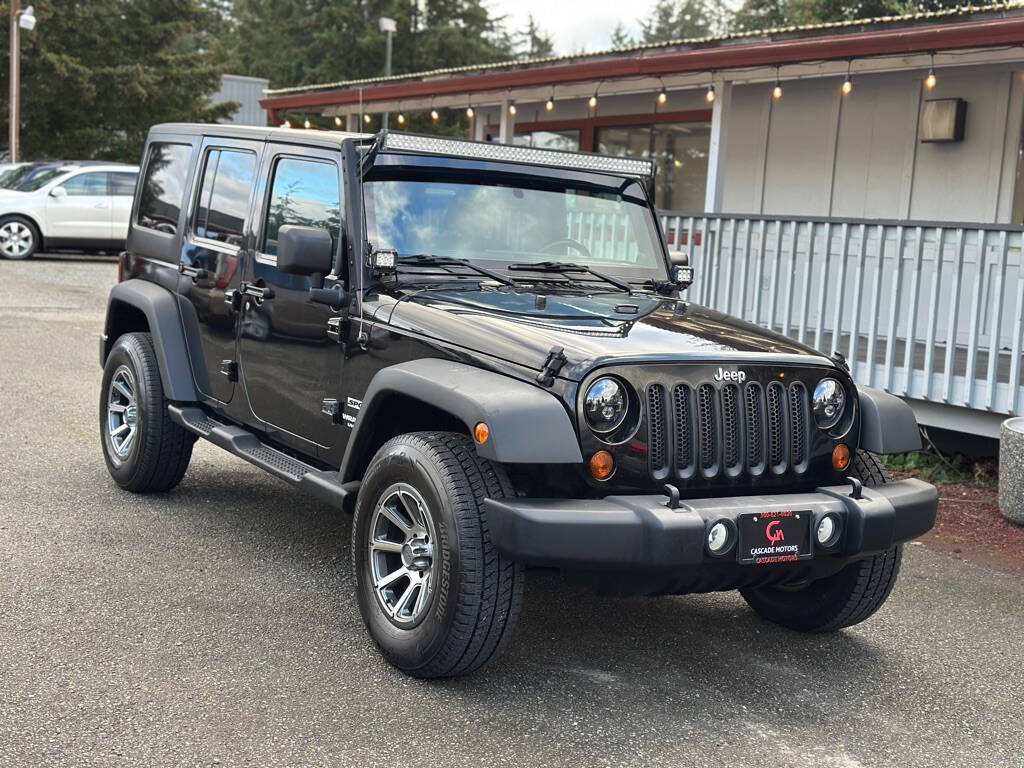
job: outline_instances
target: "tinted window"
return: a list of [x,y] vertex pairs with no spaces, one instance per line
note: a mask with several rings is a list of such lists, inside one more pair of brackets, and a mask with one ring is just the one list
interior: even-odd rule
[[107,196],[108,174],[104,172],[85,173],[72,177],[60,185],[64,188],[69,196]]
[[181,207],[183,203],[191,156],[191,149],[189,145],[162,143],[155,143],[151,145],[143,183],[140,194],[138,225],[173,234],[177,229]]
[[109,174],[110,188],[110,194],[116,196],[134,196],[137,174],[133,173],[114,172]]
[[340,226],[340,190],[337,166],[332,163],[283,158],[276,163],[264,235],[263,252],[270,255],[276,255],[278,233],[281,226],[287,224],[303,225],[327,229],[331,235],[335,248],[337,248]]
[[244,222],[248,209],[248,202],[256,171],[256,156],[249,152],[224,150],[212,150],[207,155],[199,196],[194,230],[197,236],[235,246],[241,246]]

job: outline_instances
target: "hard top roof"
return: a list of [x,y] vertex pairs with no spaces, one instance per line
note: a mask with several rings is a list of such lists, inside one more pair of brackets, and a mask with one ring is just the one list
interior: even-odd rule
[[209,123],[164,123],[152,126],[151,133],[179,134],[267,141],[338,148],[344,139],[372,139],[372,134],[355,133],[340,131],[309,130],[262,126],[255,126]]
[[372,134],[270,127],[211,124],[168,123],[152,126],[151,134],[187,135],[269,141],[302,145],[338,148],[345,139],[367,140],[378,138],[381,151],[464,158],[468,160],[478,160],[594,171],[634,177],[649,177],[654,173],[653,162],[645,158],[622,158],[586,153],[551,150],[397,132]]

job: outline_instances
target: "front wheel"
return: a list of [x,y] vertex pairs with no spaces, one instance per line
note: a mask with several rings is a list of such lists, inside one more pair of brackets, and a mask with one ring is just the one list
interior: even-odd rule
[[[739,590],[747,603],[763,618],[791,629],[806,632],[832,632],[864,621],[876,612],[889,597],[898,576],[902,557],[902,545],[897,545],[890,550],[850,564],[831,576],[811,582],[799,589],[788,587],[770,587]],[[855,455],[852,475],[860,479],[865,486],[876,486],[889,482],[888,474],[877,457],[860,449]]]
[[504,469],[479,457],[471,440],[465,435],[442,432],[422,432],[398,436],[385,444],[375,455],[361,483],[353,524],[352,547],[359,609],[371,635],[389,662],[412,676],[426,678],[449,677],[473,672],[496,658],[507,643],[519,614],[523,585],[523,566],[503,558],[492,546],[482,503],[485,497],[498,498],[513,493]]
[[0,218],[0,256],[10,260],[20,260],[29,258],[37,252],[41,239],[38,230],[32,222],[20,216],[9,215]]

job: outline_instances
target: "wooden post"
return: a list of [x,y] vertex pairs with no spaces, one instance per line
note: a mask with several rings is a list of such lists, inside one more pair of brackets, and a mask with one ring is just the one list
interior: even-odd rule
[[19,124],[19,82],[20,76],[18,15],[20,10],[20,0],[10,0],[10,56],[9,133],[9,160],[12,164],[18,161]]

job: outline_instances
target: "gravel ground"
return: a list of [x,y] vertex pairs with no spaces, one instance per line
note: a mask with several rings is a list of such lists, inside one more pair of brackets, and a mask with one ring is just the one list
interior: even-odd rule
[[118,491],[105,473],[97,433],[98,383],[96,340],[115,267],[107,261],[63,258],[0,263],[0,756],[1,766],[51,765],[616,766],[1024,766],[1024,587],[1019,574],[1001,573],[916,546],[907,547],[902,576],[888,605],[867,623],[832,636],[798,636],[760,621],[735,594],[626,600],[598,597],[568,586],[547,572],[530,572],[522,624],[502,661],[472,678],[432,683],[409,680],[382,662],[363,630],[353,596],[348,550],[349,520],[209,445],[200,442],[182,486],[165,496],[138,497]]

